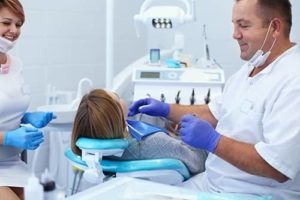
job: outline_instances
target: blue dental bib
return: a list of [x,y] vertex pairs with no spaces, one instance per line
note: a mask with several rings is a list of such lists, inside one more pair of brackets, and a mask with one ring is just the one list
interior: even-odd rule
[[131,120],[127,120],[128,128],[131,135],[133,137],[138,141],[139,141],[152,134],[158,132],[165,132],[167,135],[167,133],[166,129],[158,127],[148,123],[141,121]]

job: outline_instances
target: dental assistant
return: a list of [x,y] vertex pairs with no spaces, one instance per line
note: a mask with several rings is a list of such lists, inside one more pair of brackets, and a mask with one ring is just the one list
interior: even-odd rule
[[[17,0],[2,0],[0,3],[0,85],[0,170],[0,200],[12,200],[23,199],[23,188],[27,183],[27,179],[30,174],[25,163],[20,158],[20,153],[24,150],[34,150],[44,141],[43,133],[38,129],[47,125],[53,117],[52,113],[35,112],[35,113],[26,112],[29,105],[29,95],[28,90],[25,85],[22,73],[23,67],[19,59],[7,53],[14,45],[16,41],[20,36],[21,28],[25,20],[24,13],[21,3]],[[21,124],[29,124],[32,126],[21,126]]]
[[291,42],[289,37],[292,24],[291,3],[287,0],[236,0],[233,7],[232,20],[234,27],[233,37],[238,43],[240,47],[240,57],[247,62],[227,81],[222,95],[214,100],[208,105],[184,106],[164,103],[150,98],[136,101],[130,108],[129,116],[139,113],[143,113],[155,116],[163,116],[175,122],[182,122],[180,131],[182,140],[193,147],[204,149],[210,152],[206,162],[206,171],[187,181],[184,186],[192,188],[198,191],[232,193],[238,193],[250,195],[271,195],[274,200],[288,199],[293,200],[300,199],[300,159],[299,155],[300,149],[300,66],[300,51],[299,46]]

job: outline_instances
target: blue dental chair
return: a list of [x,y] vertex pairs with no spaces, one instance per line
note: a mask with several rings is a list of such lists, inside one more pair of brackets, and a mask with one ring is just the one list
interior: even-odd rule
[[100,183],[104,181],[107,176],[103,175],[107,173],[115,175],[116,177],[127,176],[144,179],[148,180],[172,185],[180,183],[189,178],[190,174],[185,165],[180,161],[176,159],[166,158],[161,159],[139,160],[125,161],[109,160],[104,158],[104,156],[122,156],[123,151],[128,147],[128,141],[125,139],[101,139],[79,138],[75,144],[82,150],[82,156],[79,156],[73,153],[71,149],[67,149],[65,152],[65,156],[71,161],[74,166],[84,171],[82,176],[88,181],[94,183]]

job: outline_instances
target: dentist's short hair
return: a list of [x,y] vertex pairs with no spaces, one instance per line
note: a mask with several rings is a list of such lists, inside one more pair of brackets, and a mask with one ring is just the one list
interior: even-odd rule
[[[276,17],[282,19],[285,23],[285,28],[284,33],[286,37],[289,37],[292,25],[292,6],[290,2],[290,0],[256,0],[257,2],[257,11],[259,16],[264,20],[264,25],[269,26],[271,20]],[[244,1],[242,0],[234,0],[237,2]]]

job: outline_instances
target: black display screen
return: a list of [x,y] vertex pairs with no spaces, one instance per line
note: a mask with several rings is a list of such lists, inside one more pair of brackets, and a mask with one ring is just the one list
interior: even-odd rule
[[160,78],[160,72],[141,72],[140,77],[141,78],[156,78],[156,79]]

